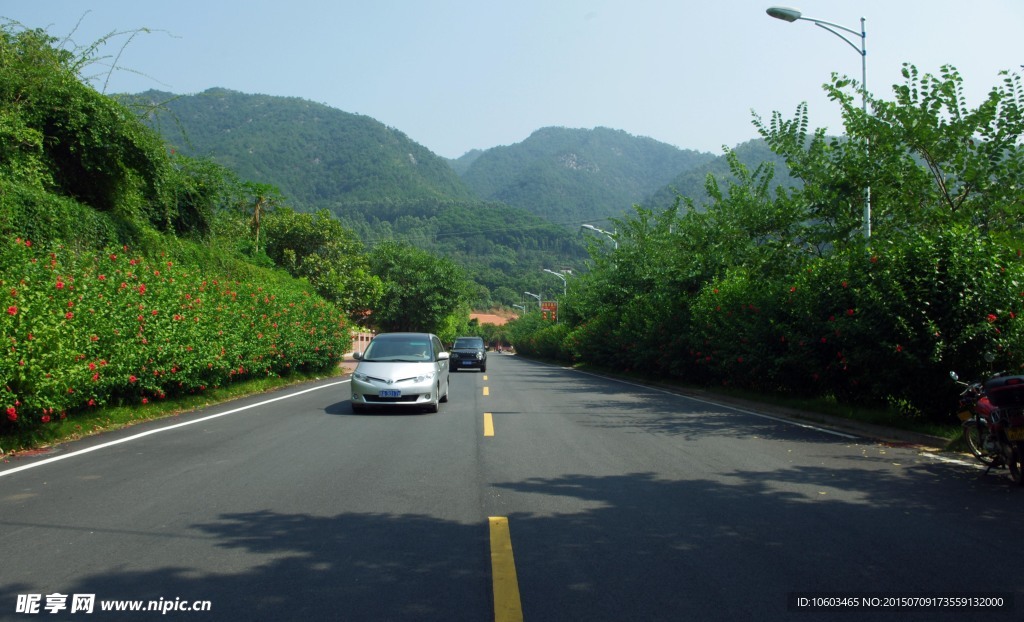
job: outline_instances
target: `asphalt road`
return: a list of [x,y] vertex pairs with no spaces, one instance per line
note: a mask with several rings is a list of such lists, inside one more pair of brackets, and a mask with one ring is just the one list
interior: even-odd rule
[[[454,373],[449,400],[438,414],[352,414],[347,383],[331,379],[69,444],[49,453],[0,463],[0,619],[418,620],[1024,620],[1024,563],[1019,552],[1024,496],[1004,475],[985,475],[966,460],[834,433],[761,414],[492,353],[487,373]],[[121,614],[100,610],[102,601],[150,601],[179,611]],[[964,608],[965,601],[896,601],[896,597],[1005,597],[1003,609]],[[797,611],[798,598],[840,594],[847,599],[806,602],[839,606]],[[92,614],[70,611],[75,595],[95,595]],[[51,603],[68,607],[50,614],[47,595]],[[210,611],[180,611],[193,605]]]

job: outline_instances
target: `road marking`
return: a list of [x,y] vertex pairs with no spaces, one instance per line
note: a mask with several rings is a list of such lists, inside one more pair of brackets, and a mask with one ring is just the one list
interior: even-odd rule
[[237,408],[220,413],[148,431],[62,455],[56,456],[0,472],[0,477],[11,475],[18,472],[117,445],[139,439],[151,435],[203,422],[233,414],[311,392],[345,383],[350,381],[347,379],[342,381],[330,383],[262,401],[254,404]]
[[508,517],[489,517],[491,556],[492,580],[494,600],[494,622],[521,622],[523,618],[520,596],[510,535]]
[[485,386],[483,388],[483,396],[489,396],[489,387]]
[[484,375],[482,379],[485,381],[489,380],[488,379],[488,376],[486,375]]
[[484,437],[494,437],[494,430],[492,413],[488,412],[484,412]]

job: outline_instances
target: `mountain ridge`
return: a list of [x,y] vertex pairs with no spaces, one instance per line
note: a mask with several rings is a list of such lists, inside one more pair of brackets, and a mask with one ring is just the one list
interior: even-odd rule
[[689,170],[712,160],[715,156],[691,150],[683,150],[648,137],[636,137],[624,131],[603,127],[588,129],[557,127],[539,128],[522,142],[473,153],[471,161],[460,160],[461,178],[478,197],[522,208],[555,221],[572,223],[623,216],[637,203],[666,185],[682,171]]

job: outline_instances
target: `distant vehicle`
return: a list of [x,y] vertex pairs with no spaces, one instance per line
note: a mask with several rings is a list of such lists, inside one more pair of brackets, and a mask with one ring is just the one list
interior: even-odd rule
[[486,372],[487,364],[487,352],[483,339],[479,337],[458,337],[453,346],[451,352],[451,359],[452,371],[476,368],[482,372]]
[[390,408],[411,408],[424,409],[430,412],[438,412],[439,404],[448,400],[449,382],[449,352],[445,351],[439,337],[428,333],[382,333],[373,338],[364,352],[355,354],[358,363],[350,381],[352,412],[364,412],[371,409]]

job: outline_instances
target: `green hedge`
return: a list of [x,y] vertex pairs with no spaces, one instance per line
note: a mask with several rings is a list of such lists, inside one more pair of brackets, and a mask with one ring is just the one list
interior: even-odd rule
[[[806,259],[785,272],[770,275],[755,267],[738,266],[707,282],[694,294],[667,286],[600,309],[570,327],[558,328],[518,320],[512,327],[519,352],[570,360],[711,386],[730,386],[757,391],[834,398],[844,402],[879,406],[892,405],[909,414],[941,420],[949,413],[957,389],[947,376],[952,369],[967,378],[995,370],[1024,369],[1024,265],[1019,251],[969,226],[952,226],[936,234],[908,233],[897,242],[880,240],[868,250],[861,245]],[[985,362],[986,352],[997,356],[992,366]]]
[[329,370],[341,359],[350,342],[344,314],[312,293],[308,285],[267,272],[262,280],[248,275],[244,282],[205,273],[202,269],[180,265],[167,255],[151,260],[118,246],[96,254],[74,252],[64,248],[43,249],[26,239],[9,237],[0,241],[0,328],[4,348],[0,361],[0,434],[20,433],[81,410],[112,404],[129,404],[200,392],[243,378],[287,373],[292,370]]

